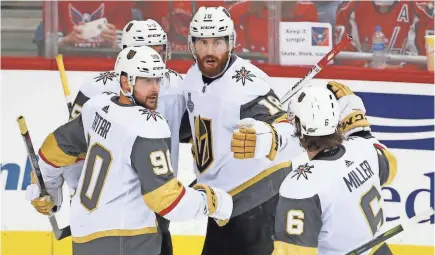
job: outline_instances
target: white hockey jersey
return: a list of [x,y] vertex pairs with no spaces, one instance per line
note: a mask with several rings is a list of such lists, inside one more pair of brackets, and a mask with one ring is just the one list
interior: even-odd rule
[[[160,88],[157,111],[167,119],[170,129],[172,139],[171,140],[172,162],[174,162],[174,170],[176,175],[178,171],[179,139],[179,130],[182,117],[185,111],[185,104],[183,96],[179,88],[179,84],[182,80],[182,77],[176,72],[169,69]],[[91,98],[104,92],[112,92],[118,94],[120,93],[120,83],[114,71],[108,71],[106,72],[101,72],[95,77],[90,78],[81,88],[73,104],[72,117],[74,117],[81,112],[82,106]]]
[[393,180],[396,170],[395,158],[381,145],[374,138],[368,139],[360,137],[349,137],[338,148],[320,152],[313,159],[293,168],[294,170],[286,177],[280,189],[280,195],[275,222],[275,249],[273,255],[278,254],[283,255],[287,254],[298,255],[307,254],[342,255],[371,240],[383,223],[385,217],[382,208],[381,186],[389,183]]
[[271,124],[285,117],[285,112],[282,108],[279,101],[270,86],[271,79],[262,71],[247,61],[233,55],[227,69],[222,76],[214,79],[204,78],[196,63],[191,67],[185,77],[182,88],[189,115],[189,120],[192,131],[195,160],[195,171],[198,182],[221,188],[233,195],[234,203],[233,217],[250,209],[266,201],[278,192],[279,185],[285,177],[288,164],[283,159],[289,157],[295,157],[303,152],[297,140],[288,143],[285,151],[281,151],[273,162],[266,158],[262,159],[235,159],[231,151],[231,138],[239,120],[246,118],[251,118]]
[[117,96],[111,93],[105,92],[101,95],[95,96],[83,106],[81,114],[49,135],[44,142],[40,150],[41,170],[48,186],[50,182],[46,177],[61,178],[61,167],[72,165],[82,153],[86,153],[86,158],[76,192],[72,199],[70,211],[70,224],[74,243],[85,243],[106,236],[133,236],[157,232],[155,212],[171,220],[183,220],[203,216],[205,203],[200,192],[184,187],[174,178],[168,143],[170,132],[166,120],[158,113],[136,105],[122,105],[117,100]]

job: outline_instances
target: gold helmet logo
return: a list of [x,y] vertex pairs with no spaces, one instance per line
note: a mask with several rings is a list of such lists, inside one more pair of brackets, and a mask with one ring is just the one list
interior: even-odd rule
[[131,50],[130,50],[127,55],[127,59],[129,59],[129,60],[133,58],[135,56],[136,52],[137,51]]

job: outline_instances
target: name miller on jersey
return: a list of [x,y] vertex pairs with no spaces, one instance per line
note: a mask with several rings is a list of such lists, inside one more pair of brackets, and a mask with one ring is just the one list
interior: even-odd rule
[[111,127],[111,122],[102,117],[96,112],[95,111],[95,115],[94,120],[92,126],[92,130],[99,135],[105,139],[106,139],[107,134],[109,131]]
[[343,178],[344,181],[346,185],[350,192],[353,192],[352,187],[355,189],[361,186],[362,185],[374,175],[374,173],[366,159],[363,162],[359,164],[359,167],[357,167],[353,170],[351,170],[348,174],[348,178],[344,177]]

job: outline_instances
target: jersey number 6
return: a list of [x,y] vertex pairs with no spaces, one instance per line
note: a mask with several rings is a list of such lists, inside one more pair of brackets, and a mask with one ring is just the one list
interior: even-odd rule
[[287,223],[286,230],[288,234],[293,235],[300,235],[303,233],[304,223],[304,212],[301,210],[289,210],[287,214]]
[[374,213],[373,206],[373,202],[377,201],[379,202],[381,198],[381,196],[379,192],[376,188],[377,187],[373,186],[361,197],[360,205],[368,224],[373,235],[375,234],[378,229],[384,222],[383,211],[379,204],[379,206],[378,210],[376,214]]
[[[94,143],[88,151],[88,157],[87,159],[84,178],[80,194],[80,199],[82,204],[87,210],[92,211],[97,208],[100,196],[105,183],[106,178],[112,161],[112,156],[110,152],[98,143]],[[95,172],[99,173],[96,179],[97,180],[92,183],[94,187],[90,189],[92,178]],[[95,171],[95,166],[99,166],[99,171]]]

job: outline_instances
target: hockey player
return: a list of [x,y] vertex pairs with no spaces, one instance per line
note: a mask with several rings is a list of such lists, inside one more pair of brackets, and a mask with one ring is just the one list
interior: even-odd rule
[[[290,100],[288,117],[296,127],[296,134],[308,154],[309,160],[298,166],[287,176],[280,188],[280,197],[276,214],[273,255],[300,255],[313,254],[342,255],[371,240],[384,222],[382,206],[381,186],[390,184],[395,177],[397,165],[395,157],[371,135],[369,123],[365,116],[365,108],[360,98],[344,85],[334,82],[330,82],[327,89],[323,87],[307,87]],[[383,244],[373,254],[392,254],[387,245]]]
[[[179,140],[179,131],[181,120],[186,108],[184,99],[178,85],[182,80],[181,76],[175,71],[168,69],[168,71],[163,79],[158,98],[157,111],[163,115],[168,121],[171,133],[171,158],[174,163],[173,167],[175,176],[177,176],[178,170]],[[165,63],[170,57],[170,49],[167,34],[156,21],[149,19],[145,21],[130,21],[124,28],[122,34],[122,47],[134,46],[137,47],[145,45],[149,46],[159,52]],[[107,71],[99,74],[86,82],[80,89],[73,105],[73,117],[79,113],[83,104],[92,97],[106,91],[113,92],[119,94],[119,82],[114,71]],[[172,244],[169,229],[169,221],[158,216],[159,226],[163,233],[163,238],[162,255],[172,255]],[[81,163],[78,163],[80,169]]]
[[[232,195],[234,200],[234,210],[230,220],[224,227],[220,227],[214,221],[209,221],[203,254],[269,255],[273,249],[272,237],[275,210],[278,199],[277,195],[280,184],[288,173],[288,162],[281,161],[279,156],[291,153],[297,156],[302,152],[299,142],[292,138],[294,131],[293,126],[286,121],[286,112],[282,109],[278,99],[270,87],[270,79],[266,74],[250,63],[232,54],[236,40],[233,22],[227,10],[222,7],[201,7],[190,22],[189,47],[196,61],[186,74],[182,88],[186,102],[193,139],[195,159],[195,171],[198,182],[219,187]],[[290,150],[284,153],[283,149]]]
[[182,220],[193,219],[207,215],[218,220],[226,220],[230,217],[232,209],[232,198],[221,189],[202,184],[195,185],[193,189],[183,187],[173,174],[170,153],[170,131],[166,121],[160,114],[152,110],[156,107],[159,86],[165,74],[165,65],[157,52],[148,47],[127,47],[119,54],[116,65],[121,74],[120,81],[121,95],[106,92],[92,98],[83,106],[81,114],[66,124],[61,126],[48,136],[43,143],[39,152],[41,171],[50,197],[39,198],[39,186],[33,184],[28,187],[28,194],[31,195],[32,203],[40,213],[49,214],[54,207],[59,208],[62,201],[61,189],[63,180],[61,167],[73,164],[81,153],[86,153],[86,159],[76,192],[72,199],[70,214],[70,224],[72,233],[73,251],[74,255],[93,254],[118,255],[125,254],[133,255],[138,254],[160,255],[161,236],[157,229],[155,212],[171,220]]
[[[168,120],[172,137],[171,146],[172,152],[172,162],[175,162],[174,167],[175,174],[177,174],[178,166],[178,153],[179,147],[178,138],[181,119],[185,111],[185,103],[181,93],[178,88],[179,84],[182,80],[181,76],[175,71],[169,69],[163,80],[158,100],[159,102],[157,110]],[[166,33],[156,21],[149,19],[145,21],[130,21],[124,28],[122,34],[122,48],[133,46],[149,46],[160,53],[165,62],[170,58],[170,48]],[[103,92],[108,91],[119,94],[119,82],[114,71],[100,72],[96,77],[92,77],[92,81],[88,80],[85,83],[80,89],[73,104],[72,117],[76,116],[80,113],[82,105],[90,98]]]

